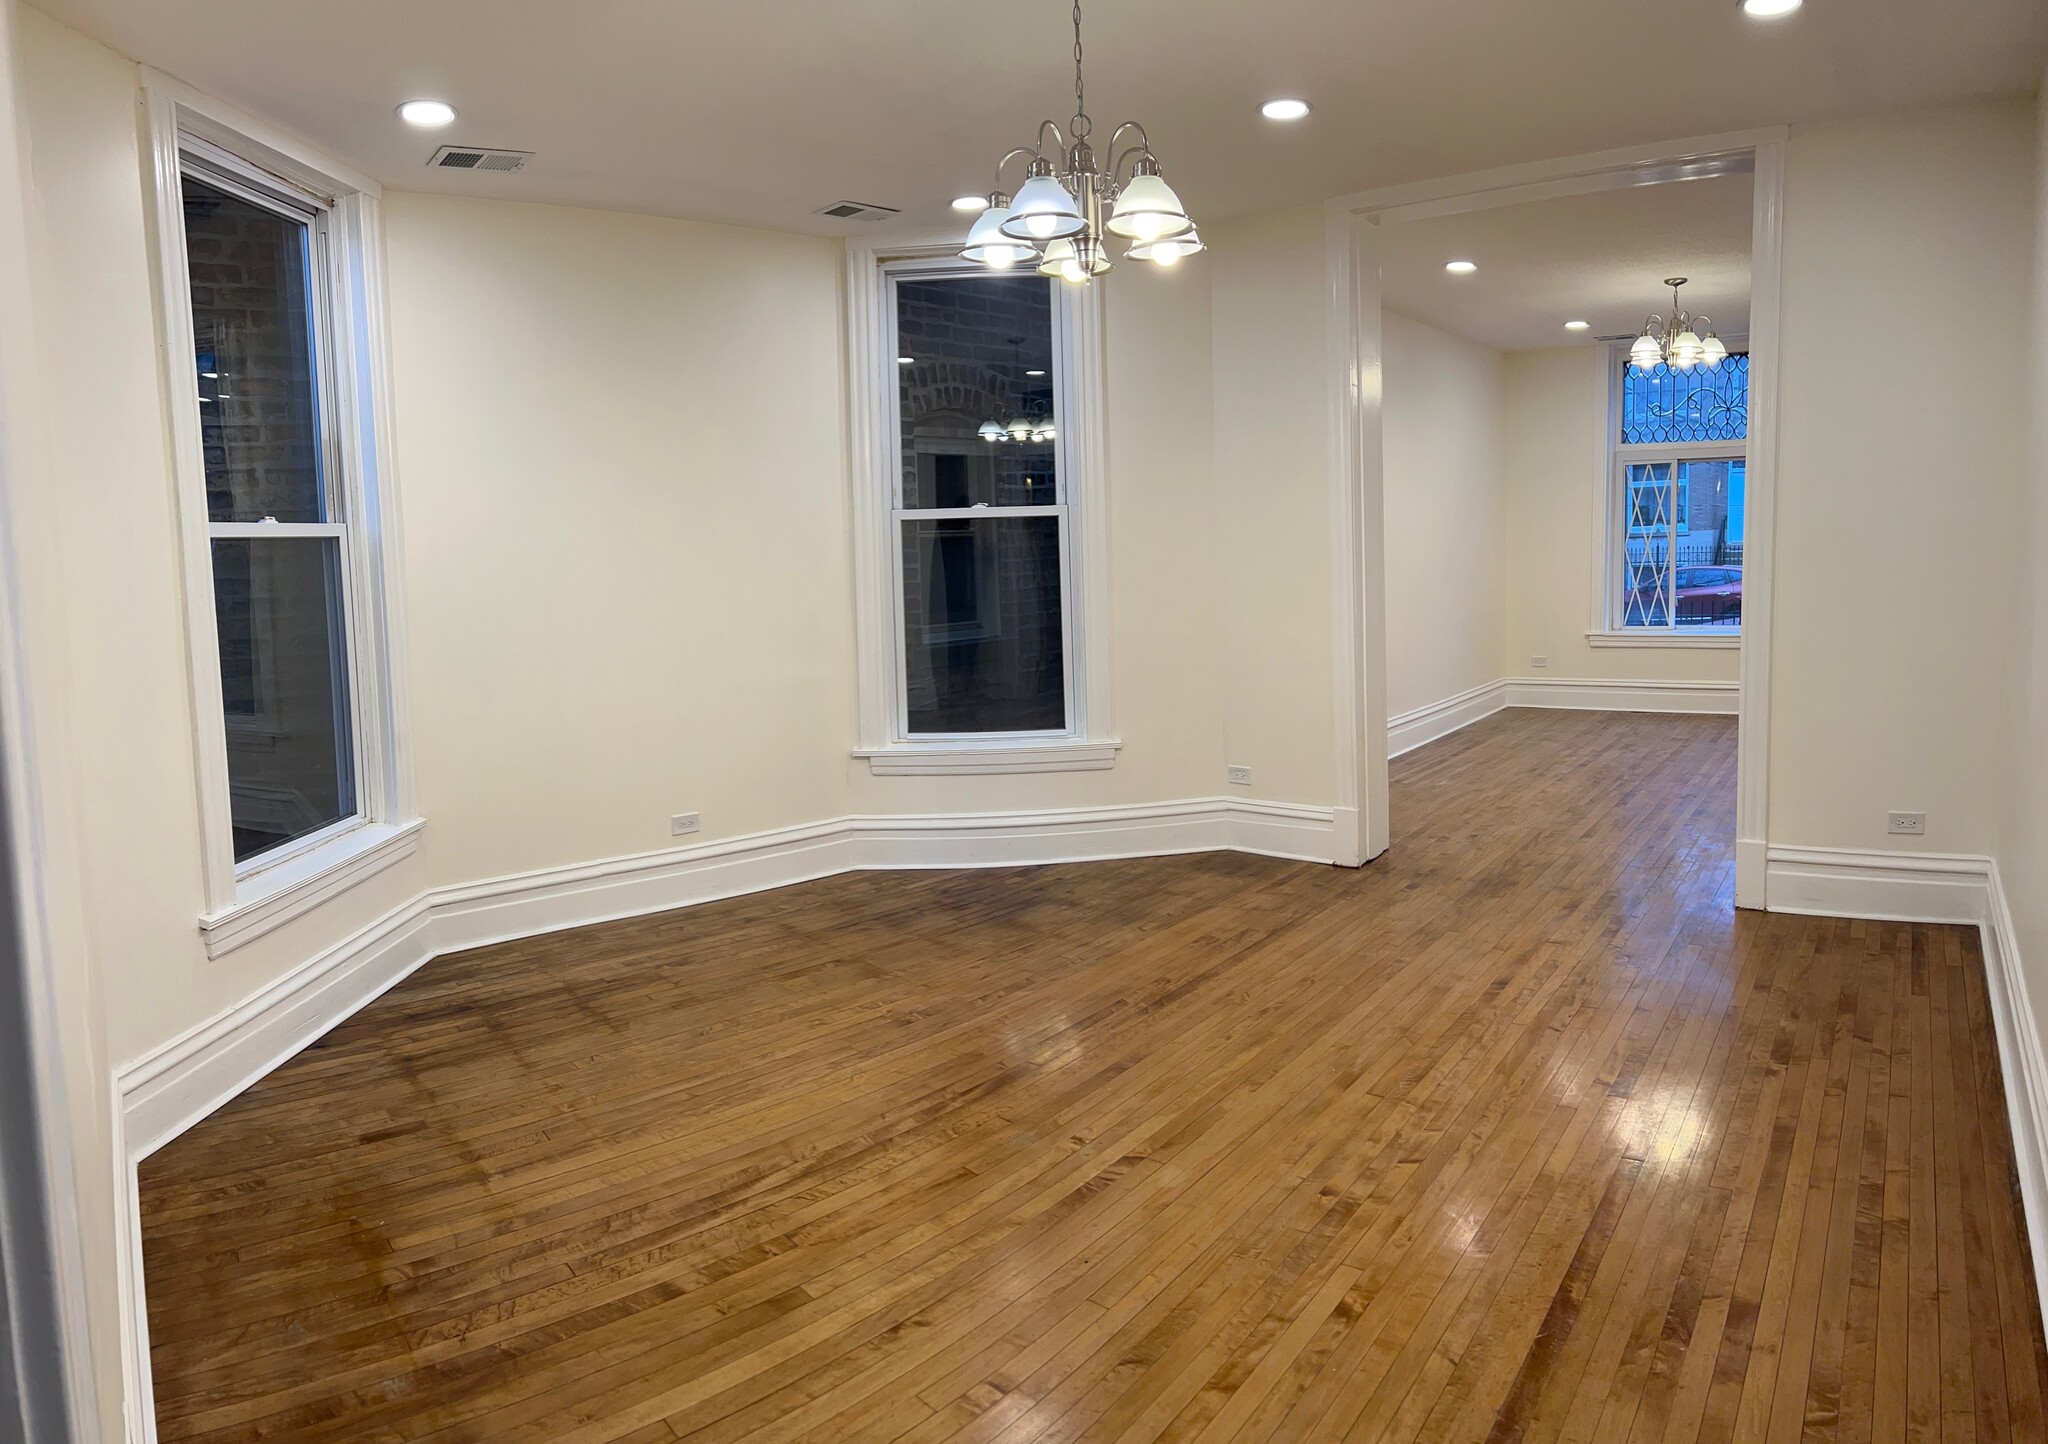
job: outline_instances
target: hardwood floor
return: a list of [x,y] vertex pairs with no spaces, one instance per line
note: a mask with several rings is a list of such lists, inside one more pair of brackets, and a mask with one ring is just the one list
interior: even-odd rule
[[164,1439],[352,1441],[1272,1441],[2043,1440],[2044,1351],[1977,942],[1971,930],[1732,913],[1733,719],[1510,711],[1394,763],[1395,850],[1360,873],[1229,854],[1004,871],[859,875],[442,959],[149,1161],[141,1171],[154,1369]]

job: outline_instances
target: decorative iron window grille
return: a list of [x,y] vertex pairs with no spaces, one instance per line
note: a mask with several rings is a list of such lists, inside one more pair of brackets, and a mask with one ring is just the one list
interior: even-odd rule
[[1621,445],[1745,441],[1747,432],[1750,359],[1746,353],[1733,353],[1715,367],[1697,366],[1677,371],[1664,362],[1647,371],[1624,365],[1621,429]]

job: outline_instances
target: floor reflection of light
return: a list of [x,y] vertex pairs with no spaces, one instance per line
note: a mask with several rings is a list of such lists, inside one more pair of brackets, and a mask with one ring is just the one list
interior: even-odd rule
[[1669,1084],[1631,1100],[1619,1124],[1627,1153],[1659,1168],[1686,1160],[1707,1140],[1712,1124],[1711,1116],[1699,1106],[1690,1088]]

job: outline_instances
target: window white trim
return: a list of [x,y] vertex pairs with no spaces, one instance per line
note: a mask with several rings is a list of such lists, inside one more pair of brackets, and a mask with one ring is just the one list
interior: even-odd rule
[[[874,245],[847,243],[849,384],[859,745],[853,751],[878,775],[1017,772],[1096,769],[1113,765],[1118,745],[1112,727],[1109,656],[1107,535],[1100,286],[1052,286],[1057,466],[1063,499],[1061,542],[1069,726],[1061,731],[967,736],[909,736],[906,724],[898,526],[894,510],[901,470],[895,329],[890,277],[899,274],[984,274],[955,256],[956,243]],[[963,516],[1049,515],[1049,508],[980,508]]]
[[[399,535],[390,424],[391,406],[379,186],[254,117],[146,69],[144,90],[150,140],[148,181],[156,247],[162,395],[169,422],[179,518],[205,895],[199,921],[210,955],[218,955],[290,919],[413,851],[419,828],[409,741]],[[318,220],[316,258],[325,337],[325,417],[330,426],[331,466],[345,527],[267,526],[267,533],[333,531],[343,539],[357,812],[327,829],[237,866],[234,856],[228,764],[212,581],[212,538],[222,530],[207,517],[199,403],[184,370],[195,348],[180,179],[187,152],[214,171],[225,168],[269,202],[304,210]]]

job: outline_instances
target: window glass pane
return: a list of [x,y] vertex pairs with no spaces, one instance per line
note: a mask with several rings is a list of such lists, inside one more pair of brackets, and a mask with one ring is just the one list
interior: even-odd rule
[[209,519],[216,521],[320,522],[327,519],[324,507],[312,342],[308,226],[236,196],[188,173],[182,181]]
[[1741,614],[1743,533],[1746,463],[1741,457],[1705,460],[1632,464],[1627,467],[1624,500],[1625,555],[1622,588],[1623,627],[1739,627]]
[[1626,539],[1622,602],[1624,627],[1669,626],[1674,492],[1675,463],[1629,464],[1623,502]]
[[1742,594],[1742,501],[1746,478],[1746,463],[1741,458],[1680,462],[1680,490],[1684,499],[1673,580],[1675,625],[1689,627],[1740,627]]
[[902,523],[904,608],[908,730],[913,734],[1061,731],[1066,728],[1059,530],[1057,518],[1047,516],[907,520]]
[[1663,363],[1646,372],[1624,364],[1621,444],[1714,442],[1746,439],[1750,362],[1747,354],[1735,353],[1713,367],[1699,365],[1680,372]]
[[1050,279],[1030,275],[899,280],[896,286],[904,509],[1039,505],[1056,503],[1054,386]]
[[235,855],[238,862],[356,813],[339,544],[335,537],[216,538],[212,551]]

